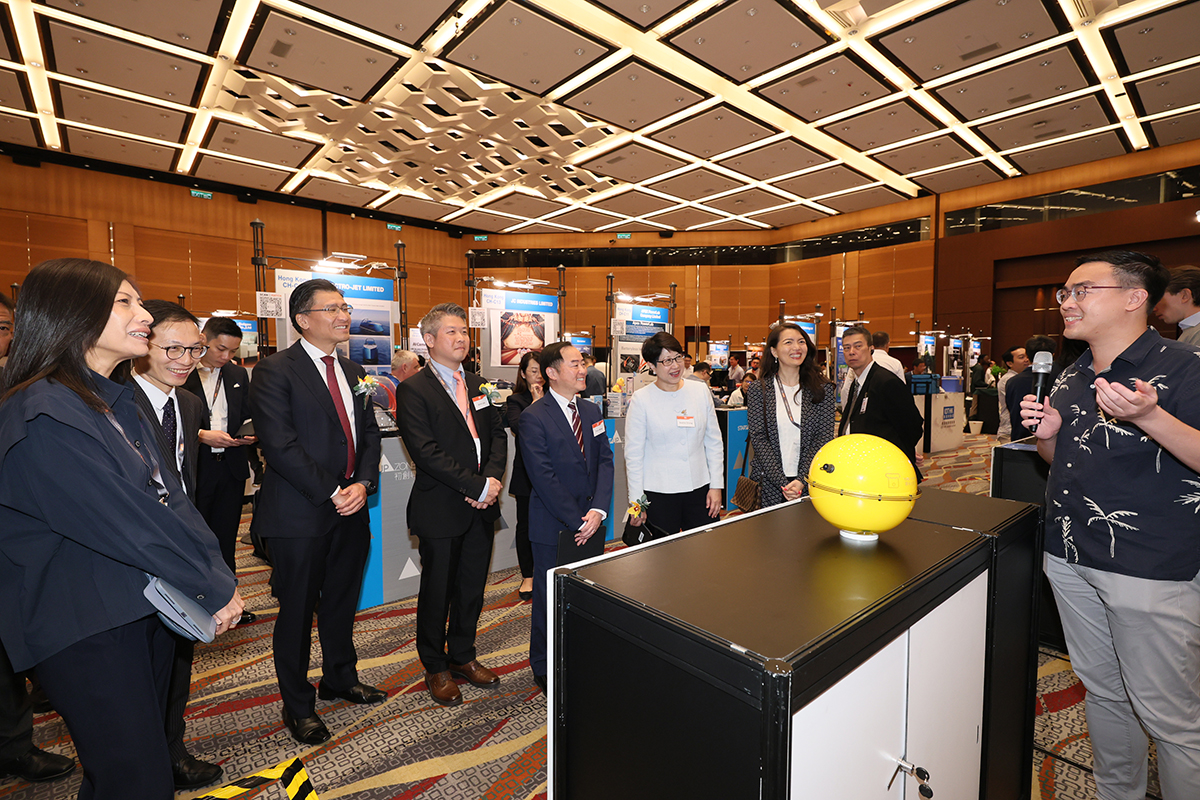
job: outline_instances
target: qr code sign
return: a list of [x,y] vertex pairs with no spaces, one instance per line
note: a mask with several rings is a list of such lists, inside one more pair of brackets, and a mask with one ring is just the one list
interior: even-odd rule
[[285,317],[284,310],[283,295],[279,293],[263,292],[256,292],[257,308],[257,317],[265,319],[282,319]]

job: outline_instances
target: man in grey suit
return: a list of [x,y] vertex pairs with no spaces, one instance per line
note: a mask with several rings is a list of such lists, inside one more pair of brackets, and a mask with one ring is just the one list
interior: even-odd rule
[[1200,268],[1188,265],[1171,269],[1171,280],[1162,299],[1154,307],[1155,314],[1166,323],[1177,325],[1181,329],[1177,340],[1200,348]]

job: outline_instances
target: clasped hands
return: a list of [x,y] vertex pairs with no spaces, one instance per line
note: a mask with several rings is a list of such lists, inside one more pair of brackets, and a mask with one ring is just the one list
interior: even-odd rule
[[495,503],[502,487],[501,482],[493,477],[487,477],[488,486],[487,493],[482,502],[468,496],[464,496],[464,500],[474,508],[479,509],[483,509]]

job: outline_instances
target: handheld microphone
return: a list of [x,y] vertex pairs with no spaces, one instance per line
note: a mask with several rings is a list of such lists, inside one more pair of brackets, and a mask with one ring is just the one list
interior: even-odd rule
[[[1035,354],[1032,366],[1033,376],[1033,393],[1038,403],[1044,403],[1051,387],[1052,379],[1051,375],[1053,358],[1052,353],[1045,351],[1041,351]],[[1036,432],[1037,424],[1035,423],[1029,427],[1030,432]]]

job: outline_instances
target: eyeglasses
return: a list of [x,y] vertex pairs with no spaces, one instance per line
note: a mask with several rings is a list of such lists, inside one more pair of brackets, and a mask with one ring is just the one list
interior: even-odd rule
[[681,363],[685,358],[682,354],[674,357],[661,359],[656,363],[661,366],[670,366]]
[[1081,285],[1069,289],[1065,288],[1060,289],[1055,293],[1056,301],[1061,305],[1066,302],[1068,297],[1072,297],[1077,302],[1081,302],[1092,290],[1107,289],[1126,289],[1130,287],[1108,285],[1104,286],[1090,285]]
[[331,304],[323,307],[306,309],[297,313],[309,313],[315,311],[322,311],[331,315],[335,315],[340,312],[344,312],[349,315],[354,309],[353,305],[345,304],[339,305]]
[[189,354],[193,360],[198,360],[206,354],[209,348],[206,346],[200,346],[186,347],[178,345],[167,346],[165,347],[150,342],[149,344],[162,350],[165,352],[169,360],[177,360],[182,357],[185,352]]

